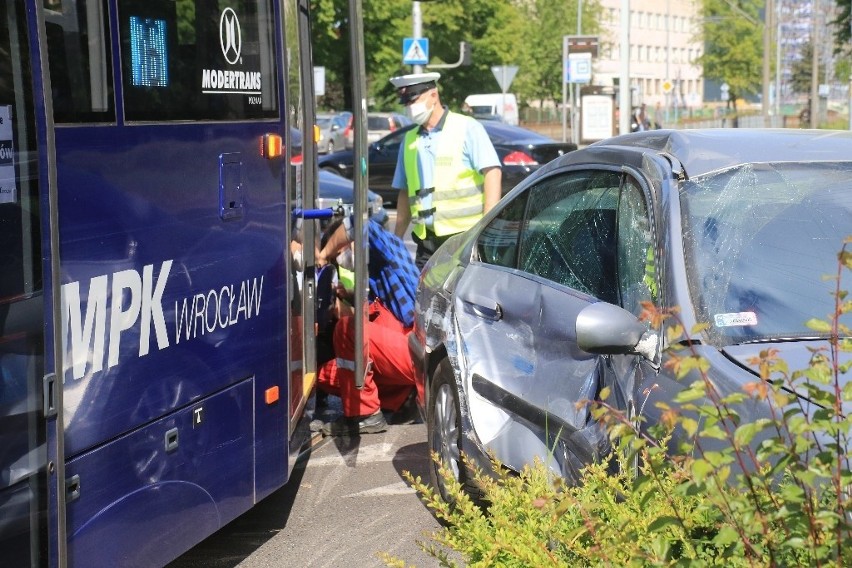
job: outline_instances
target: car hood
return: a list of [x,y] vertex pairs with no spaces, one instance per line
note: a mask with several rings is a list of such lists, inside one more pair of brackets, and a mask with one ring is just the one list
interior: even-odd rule
[[[803,341],[788,341],[766,342],[728,346],[721,350],[725,355],[742,367],[759,376],[759,365],[749,361],[759,358],[760,352],[770,349],[776,349],[778,353],[778,358],[786,363],[790,373],[808,368],[809,363],[815,352],[821,352],[830,357],[830,343],[826,340],[805,340]],[[842,389],[852,381],[852,372],[839,374],[840,388]],[[838,360],[841,365],[852,361],[852,353],[838,352]],[[796,393],[805,398],[810,398],[801,383],[804,379],[798,379]],[[848,417],[852,412],[852,401],[843,402],[842,411]],[[834,394],[834,387],[833,383],[826,385],[817,385],[822,389]]]

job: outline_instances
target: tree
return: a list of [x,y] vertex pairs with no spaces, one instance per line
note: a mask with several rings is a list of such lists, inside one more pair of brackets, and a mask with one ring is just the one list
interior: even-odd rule
[[[513,62],[513,55],[519,52],[525,39],[523,23],[516,6],[503,0],[445,0],[438,2],[421,2],[423,36],[430,40],[430,63],[455,63],[458,59],[460,41],[466,41],[472,45],[473,66],[439,70],[442,74],[441,87],[443,101],[457,108],[467,94],[483,91],[483,84],[496,91],[489,66]],[[412,35],[412,0],[363,1],[365,61],[368,96],[371,100],[371,110],[392,109],[398,105],[395,92],[388,80],[392,76],[411,72],[411,67],[402,64],[402,40]],[[340,108],[351,105],[351,95],[348,0],[312,0],[312,35],[314,42],[314,65],[326,66],[326,85],[331,87],[331,96],[323,103]],[[342,86],[335,91],[333,85]]]
[[[793,91],[798,94],[806,94],[810,97],[812,82],[813,48],[812,43],[808,42],[803,47],[801,58],[796,60],[791,67],[791,84]],[[825,83],[825,68],[821,64],[818,68],[818,83]]]
[[763,50],[762,35],[763,27],[759,14],[764,5],[763,0],[702,0],[703,33],[704,51],[697,61],[703,66],[705,79],[728,83],[730,96],[736,111],[736,99],[745,95],[755,95],[762,89],[762,66]]
[[852,0],[834,0],[837,7],[837,18],[831,22],[835,27],[835,54],[850,54],[852,51],[850,44],[852,41]]
[[[520,69],[512,90],[524,100],[551,100],[555,102],[562,100],[563,35],[577,35],[577,0],[516,0],[516,4],[521,13],[525,24],[524,37],[534,39],[523,43],[519,63]],[[582,5],[582,35],[596,35],[599,31],[601,9],[598,2],[586,0]]]

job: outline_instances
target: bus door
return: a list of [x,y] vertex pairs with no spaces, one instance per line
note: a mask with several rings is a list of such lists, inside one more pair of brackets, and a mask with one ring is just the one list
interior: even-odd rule
[[22,0],[0,3],[0,160],[0,552],[0,564],[8,566],[36,566],[46,563],[48,546],[46,532],[48,493],[48,460],[46,446],[46,418],[43,406],[43,378],[45,374],[45,332],[41,228],[42,219],[39,201],[39,160],[34,111],[33,68],[28,46],[31,39],[27,24],[27,11]]
[[280,487],[288,477],[289,384],[287,380],[289,259],[286,204],[286,163],[281,142],[289,139],[286,107],[300,102],[286,100],[279,35],[280,5],[275,0],[111,0],[39,0],[44,22],[55,127],[56,188],[61,291],[53,317],[60,323],[64,404],[68,561],[71,566],[163,565]]
[[298,103],[288,105],[287,110],[290,127],[288,133],[290,139],[288,143],[290,163],[286,187],[287,195],[287,218],[290,241],[288,296],[290,300],[288,314],[289,343],[288,360],[290,423],[290,470],[294,465],[297,455],[310,437],[310,431],[299,429],[301,418],[314,390],[316,380],[315,313],[315,282],[310,276],[313,272],[307,269],[314,261],[314,248],[304,244],[314,242],[316,235],[315,223],[293,214],[305,208],[311,208],[316,201],[316,150],[313,141],[313,69],[311,63],[309,7],[309,0],[283,0],[282,21],[284,59],[288,64],[284,72],[288,101]]

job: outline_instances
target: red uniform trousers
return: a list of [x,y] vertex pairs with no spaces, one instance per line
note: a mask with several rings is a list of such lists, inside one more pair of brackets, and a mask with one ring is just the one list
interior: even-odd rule
[[370,306],[368,311],[367,330],[370,364],[362,389],[356,389],[354,377],[354,355],[355,333],[353,316],[344,316],[336,323],[332,340],[336,358],[325,363],[320,369],[318,375],[318,386],[325,391],[341,398],[344,416],[349,417],[370,415],[381,409],[395,412],[401,407],[414,387],[414,366],[409,351],[407,342],[409,330],[377,299]]

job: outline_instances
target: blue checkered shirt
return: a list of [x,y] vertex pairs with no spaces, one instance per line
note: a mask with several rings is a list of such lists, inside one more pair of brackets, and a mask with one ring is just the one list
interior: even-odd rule
[[385,230],[377,221],[369,220],[369,257],[368,270],[371,295],[380,299],[385,306],[407,327],[414,324],[415,299],[419,273],[403,240],[394,234]]

